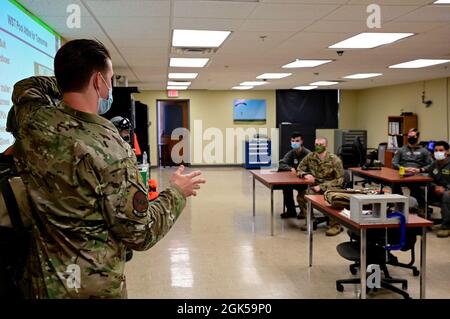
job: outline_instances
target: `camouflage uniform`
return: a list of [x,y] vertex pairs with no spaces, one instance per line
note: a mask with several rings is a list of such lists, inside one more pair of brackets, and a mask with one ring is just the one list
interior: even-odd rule
[[[428,169],[429,176],[433,178],[433,182],[429,184],[430,201],[440,203],[442,219],[442,223],[441,227],[444,229],[450,229],[450,158],[446,158],[445,160],[441,161],[435,161]],[[434,191],[436,186],[441,186],[445,188],[445,190],[442,196],[438,196]]]
[[[341,188],[344,181],[344,171],[342,163],[339,157],[327,151],[325,158],[321,160],[318,153],[314,152],[309,154],[302,160],[297,169],[297,176],[302,177],[307,174],[312,174],[315,178],[315,184],[310,186],[319,186],[323,192],[332,188]],[[306,214],[306,201],[304,197],[307,193],[309,195],[318,194],[311,190],[306,190],[298,194],[297,201],[299,202],[300,208],[303,214]]]
[[[157,200],[149,204],[145,186],[136,165],[136,157],[128,144],[123,141],[114,125],[104,118],[97,115],[78,111],[61,102],[56,102],[62,98],[54,77],[32,77],[19,82],[14,86],[13,101],[18,127],[18,135],[15,147],[18,169],[30,195],[34,209],[32,250],[27,266],[26,277],[28,297],[33,298],[126,298],[124,270],[126,246],[135,250],[147,250],[167,233],[185,206],[185,198],[177,188],[172,186],[161,192]],[[80,269],[79,287],[73,275]]]

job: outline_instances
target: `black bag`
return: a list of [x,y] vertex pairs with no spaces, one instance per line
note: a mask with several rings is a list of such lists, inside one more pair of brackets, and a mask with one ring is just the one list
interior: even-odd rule
[[[15,166],[13,156],[7,156],[0,154],[0,189],[4,204],[1,209],[6,208],[7,212],[0,212],[3,220],[0,220],[0,298],[15,299],[22,299],[21,289],[20,288],[25,266],[29,253],[31,231],[25,227],[13,189],[10,183],[10,179],[18,176]],[[10,224],[5,226],[5,216],[9,216]]]

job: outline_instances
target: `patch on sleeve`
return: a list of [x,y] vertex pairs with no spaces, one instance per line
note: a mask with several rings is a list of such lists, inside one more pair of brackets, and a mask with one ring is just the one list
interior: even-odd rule
[[147,214],[148,207],[149,205],[147,197],[145,193],[141,191],[139,191],[134,194],[133,201],[133,214],[138,217],[141,218],[145,217]]

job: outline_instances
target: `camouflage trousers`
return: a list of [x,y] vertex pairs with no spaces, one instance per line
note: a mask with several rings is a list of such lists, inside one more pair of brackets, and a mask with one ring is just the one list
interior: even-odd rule
[[[325,192],[322,192],[322,191],[318,193],[313,191],[312,189],[308,188],[308,189],[301,191],[299,191],[297,197],[297,201],[299,205],[300,210],[300,214],[304,214],[304,216],[307,216],[307,200],[305,199],[305,195],[321,195]],[[329,226],[331,227],[339,224],[336,219],[332,218],[328,218],[330,219]],[[314,220],[314,215],[313,218]]]

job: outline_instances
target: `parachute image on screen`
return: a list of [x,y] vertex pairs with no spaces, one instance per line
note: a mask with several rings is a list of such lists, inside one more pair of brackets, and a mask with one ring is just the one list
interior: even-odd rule
[[61,44],[60,36],[38,19],[31,14],[14,0],[1,0],[0,3],[0,152],[2,152],[15,141],[13,136],[6,132],[6,123],[7,115],[12,105],[11,98],[14,84],[20,80],[35,75],[53,75],[53,63],[54,57]]

